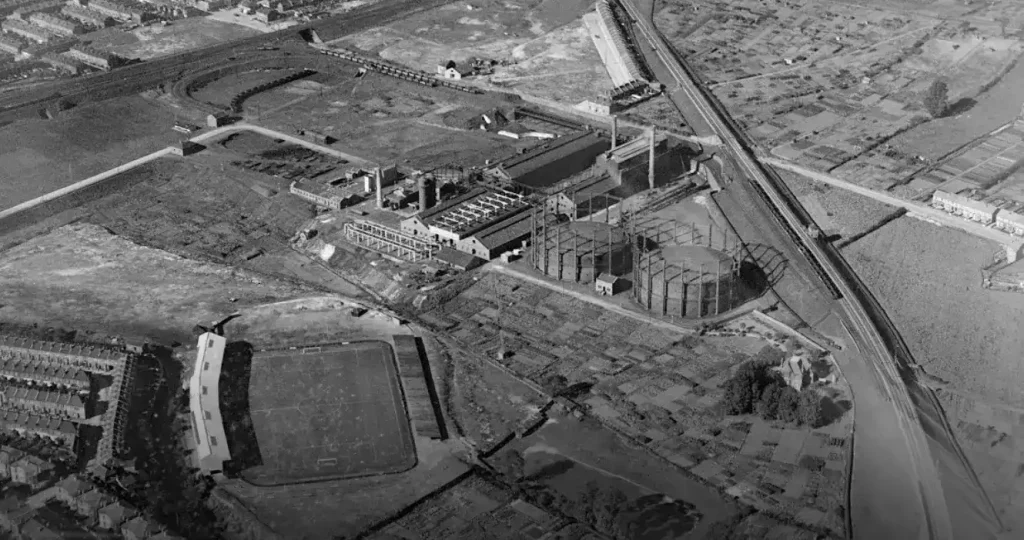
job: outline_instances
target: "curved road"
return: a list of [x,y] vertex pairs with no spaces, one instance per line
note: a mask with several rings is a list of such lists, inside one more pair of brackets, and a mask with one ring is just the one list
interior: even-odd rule
[[[653,24],[653,2],[649,0],[626,0],[623,4],[634,20],[640,35],[650,46],[652,64],[675,85],[669,85],[669,96],[681,111],[691,111],[691,122],[700,135],[717,134],[728,148],[741,174],[758,185],[794,235],[799,250],[806,256],[803,264],[816,264],[842,296],[838,303],[841,327],[852,336],[862,357],[848,360],[855,368],[867,366],[870,377],[852,377],[859,418],[873,412],[871,425],[855,419],[858,436],[854,456],[854,474],[851,499],[854,535],[858,538],[980,539],[994,537],[999,522],[991,515],[991,505],[983,494],[974,498],[973,515],[954,526],[939,468],[947,475],[954,474],[960,482],[948,481],[968,490],[976,487],[976,479],[965,460],[957,464],[962,455],[943,419],[920,418],[917,405],[932,413],[927,395],[911,395],[900,373],[900,364],[887,346],[886,337],[893,341],[892,330],[879,328],[868,309],[877,309],[876,305],[862,303],[869,295],[837,254],[827,252],[808,234],[798,213],[806,213],[765,173],[752,154],[739,140],[739,136],[693,82],[691,75],[675,57]],[[934,455],[929,436],[952,450],[948,455]],[[878,389],[887,406],[880,407],[872,398],[878,395]],[[887,487],[899,487],[899,498],[894,500]],[[741,181],[731,184],[732,189],[744,189],[745,183]],[[889,330],[890,335],[883,336],[882,330]]]

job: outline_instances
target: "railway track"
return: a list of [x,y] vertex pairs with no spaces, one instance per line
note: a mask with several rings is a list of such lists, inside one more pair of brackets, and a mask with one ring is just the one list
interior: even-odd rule
[[811,238],[805,227],[812,223],[784,186],[765,171],[755,159],[747,142],[740,139],[735,126],[730,124],[698,87],[680,59],[666,52],[666,42],[650,21],[630,1],[623,1],[623,6],[635,20],[638,29],[703,118],[729,149],[739,167],[778,221],[784,228],[833,295],[866,346],[866,357],[876,359],[870,363],[897,413],[908,449],[915,458],[915,475],[925,515],[925,533],[928,538],[953,540],[953,533],[939,477],[928,448],[917,411],[897,368],[897,360],[887,347],[882,332],[886,331],[891,342],[892,325],[882,324],[879,307],[834,248],[823,246],[817,238]]
[[333,39],[348,34],[389,23],[406,16],[434,8],[452,2],[452,0],[382,0],[374,4],[352,10],[346,14],[236,41],[223,43],[200,49],[120,68],[113,71],[60,81],[19,92],[12,92],[0,98],[0,118],[9,119],[28,109],[33,114],[40,105],[61,98],[86,101],[96,101],[143,91],[156,86],[165,81],[176,79],[192,71],[205,69],[212,63],[229,61],[236,53],[275,41],[293,37],[303,30],[312,29]]

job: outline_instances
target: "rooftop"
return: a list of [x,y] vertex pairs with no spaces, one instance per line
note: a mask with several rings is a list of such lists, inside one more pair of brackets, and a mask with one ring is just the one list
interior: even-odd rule
[[[611,150],[611,158],[617,161],[623,161],[631,159],[649,150],[650,138],[649,134],[644,134],[625,143]],[[655,134],[655,142],[656,146],[661,144],[667,140],[667,136],[662,133]]]
[[997,216],[997,220],[1005,222],[1019,226],[1024,227],[1024,214],[1020,214],[1018,213],[1005,210],[1001,210]]
[[978,211],[989,213],[993,213],[998,209],[996,206],[986,202],[973,199],[964,195],[937,190],[933,193],[933,198],[943,200],[968,208]]
[[569,155],[573,154],[591,146],[599,143],[603,140],[597,132],[583,131],[569,134],[559,137],[531,149],[524,153],[505,160],[499,164],[500,169],[510,178],[514,180]]
[[438,260],[458,268],[469,269],[474,268],[485,261],[476,256],[453,249],[449,247],[443,247],[434,254],[434,259]]
[[521,195],[502,190],[494,190],[478,187],[466,193],[416,215],[425,225],[454,233],[464,237],[476,234],[487,227],[529,207]]
[[49,353],[62,354],[87,357],[105,360],[116,360],[126,358],[126,353],[115,349],[91,345],[40,341],[24,338],[0,335],[0,348],[7,347]]
[[523,236],[530,234],[532,224],[531,220],[532,216],[532,212],[519,212],[519,213],[493,224],[471,236],[475,238],[487,249],[494,249]]

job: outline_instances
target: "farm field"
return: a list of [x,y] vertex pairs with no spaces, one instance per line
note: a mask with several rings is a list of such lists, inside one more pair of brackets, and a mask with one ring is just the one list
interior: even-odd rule
[[262,32],[244,26],[223,22],[207,17],[190,17],[172,22],[169,26],[153,25],[145,26],[129,32],[113,29],[89,35],[92,46],[105,50],[126,58],[138,58],[147,60],[257,35]]
[[[953,113],[968,117],[972,106],[1011,68],[1024,47],[1015,37],[1006,36],[997,28],[945,22],[923,11],[890,10],[880,5],[869,7],[811,1],[781,2],[772,0],[765,4],[751,1],[702,4],[697,18],[687,2],[670,2],[657,14],[670,38],[689,58],[696,70],[711,81],[714,92],[751,136],[775,154],[877,189],[888,189],[921,166],[909,147],[878,147],[893,136],[931,120],[921,104],[921,95],[936,78],[947,80]],[[977,128],[970,127],[944,138],[952,141]],[[806,11],[818,10],[813,18]]]
[[1024,445],[1019,428],[1022,410],[1020,370],[1022,339],[1017,325],[1024,315],[1024,308],[1018,294],[982,289],[979,269],[990,263],[999,247],[957,231],[944,229],[903,216],[844,249],[848,260],[887,310],[925,371],[943,381],[938,394],[956,434],[1005,524],[1020,531],[1020,494],[1024,492],[1024,484],[1016,473],[1020,462],[1019,451]]
[[0,157],[0,210],[19,204],[171,145],[178,141],[180,134],[171,130],[176,114],[154,101],[137,96],[86,104],[67,111],[52,120],[38,119],[22,120],[0,127],[0,142],[6,150]]
[[226,266],[188,260],[164,251],[141,246],[94,225],[80,224],[61,228],[0,253],[0,319],[28,324],[74,327],[128,337],[187,342],[192,340],[190,330],[199,321],[209,322],[249,305],[293,298],[309,294],[305,288]]
[[886,220],[902,213],[902,209],[892,207],[870,198],[861,196],[846,190],[813,181],[791,171],[775,168],[776,172],[797,197],[801,204],[806,208],[825,236],[842,246],[873,230]]
[[[804,524],[841,531],[842,521],[836,511],[843,502],[846,460],[852,415],[846,415],[849,395],[844,382],[829,390],[833,398],[847,403],[829,423],[814,430],[791,430],[750,419],[725,417],[714,411],[722,393],[721,386],[740,362],[777,347],[770,330],[744,316],[722,329],[722,336],[698,338],[684,331],[645,325],[641,321],[603,309],[573,297],[501,274],[488,273],[463,293],[426,314],[424,319],[443,328],[463,347],[495,358],[501,331],[507,356],[499,362],[509,371],[546,389],[553,377],[565,379],[567,385],[585,384],[590,390],[575,398],[598,420],[646,446],[648,451],[723,490],[738,486],[749,504],[796,516]],[[512,405],[523,398],[503,399],[505,405],[482,406],[486,411],[508,411],[494,417],[507,418],[504,430],[482,430],[465,429],[468,437],[490,443],[508,432],[510,420],[525,417],[527,412]],[[762,496],[760,492],[791,477],[801,479],[784,498]],[[794,455],[774,459],[768,444],[777,445],[785,430]],[[610,456],[626,452],[620,448],[601,458],[596,467],[614,470],[613,477],[634,474],[616,470]],[[596,435],[575,434],[559,440],[586,440],[590,452],[606,446],[592,444]],[[479,404],[498,380],[493,379],[471,392]],[[550,446],[542,434],[560,427],[543,427],[535,436]],[[454,357],[456,369],[468,370],[467,361]],[[684,489],[692,494],[701,491],[696,483]],[[457,410],[466,410],[468,404],[458,401]],[[457,373],[455,387],[463,386]],[[710,498],[716,492],[703,488]]]
[[263,463],[244,470],[243,477],[258,485],[270,485],[399,472],[415,465],[415,454],[391,346],[382,340],[296,350],[262,351],[254,355],[250,386],[250,413]]

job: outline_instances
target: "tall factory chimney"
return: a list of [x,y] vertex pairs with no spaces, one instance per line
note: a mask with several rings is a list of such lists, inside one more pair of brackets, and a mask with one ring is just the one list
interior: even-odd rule
[[426,175],[422,175],[418,180],[420,212],[426,210],[432,207],[434,203],[433,197],[434,193],[430,185],[434,181]]
[[649,169],[648,173],[649,187],[651,190],[655,189],[655,131],[654,127],[649,127],[649,134],[650,138],[649,143]]
[[442,202],[442,181],[435,179],[434,184],[434,203],[436,204]]
[[375,177],[376,199],[377,209],[383,209],[384,205],[383,203],[382,186],[382,172],[380,167],[375,169],[374,175]]
[[611,150],[615,150],[617,145],[617,115],[612,115],[611,140],[612,138],[611,145]]

